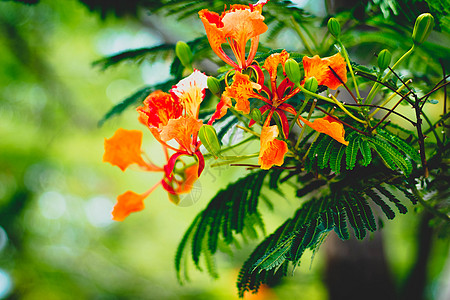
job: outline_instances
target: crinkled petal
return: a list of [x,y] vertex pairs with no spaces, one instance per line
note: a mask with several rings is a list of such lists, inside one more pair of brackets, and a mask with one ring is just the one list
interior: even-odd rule
[[265,61],[263,66],[268,72],[272,81],[276,79],[277,75],[277,68],[279,64],[281,64],[283,68],[283,72],[285,69],[285,63],[286,61],[289,57],[289,53],[284,50],[282,52],[278,53],[271,54]]
[[338,122],[335,118],[330,116],[326,116],[322,118],[317,119],[312,122],[309,121],[300,116],[299,118],[307,125],[317,131],[328,135],[337,141],[347,146],[349,142],[345,140],[344,135],[345,137],[345,131],[342,123]]
[[105,138],[104,145],[105,151],[103,157],[103,162],[108,162],[119,167],[123,172],[130,164],[135,164],[148,170],[153,171],[159,170],[159,169],[145,162],[141,155],[142,132],[138,130],[127,130],[120,128],[115,133],[109,140]]
[[181,104],[177,99],[173,99],[169,93],[162,92],[161,90],[157,90],[149,95],[143,102],[143,106],[138,107],[137,110],[139,113],[139,121],[143,124],[150,127],[158,128],[162,125],[166,125],[169,119],[177,118],[181,115],[183,108]]
[[122,221],[132,213],[140,211],[144,209],[144,204],[143,200],[147,197],[149,193],[140,194],[130,191],[128,191],[123,194],[118,196],[117,201],[114,207],[112,212],[113,220],[118,221]]
[[232,106],[232,103],[230,98],[226,96],[222,95],[221,99],[217,105],[216,108],[216,110],[208,122],[208,125],[211,125],[212,123],[226,115],[228,108]]
[[261,165],[261,169],[270,169],[274,165],[281,166],[284,162],[284,157],[288,150],[287,144],[283,141],[276,139],[279,133],[277,126],[273,125],[274,126],[263,126],[261,133],[261,147],[259,157],[259,164]]
[[338,53],[330,57],[321,58],[317,55],[312,58],[305,56],[303,58],[303,63],[305,74],[305,80],[311,77],[315,77],[317,80],[319,85],[324,85],[331,89],[336,89],[342,84],[336,76],[332,72],[329,68],[329,65],[342,80],[345,84],[347,81],[347,75],[346,64],[345,59]]
[[233,82],[230,87],[226,87],[225,91],[223,94],[224,96],[232,98],[236,100],[236,104],[235,106],[236,110],[241,111],[247,115],[250,111],[250,102],[247,100],[250,98],[260,98],[261,96],[256,93],[253,89],[259,89],[262,87],[258,84],[250,81],[249,76],[241,73],[237,71],[233,78]]
[[170,91],[174,99],[178,100],[184,108],[187,116],[198,117],[199,107],[204,98],[205,94],[205,90],[207,87],[207,76],[203,73],[195,69],[191,75],[179,81]]
[[169,120],[168,124],[162,128],[161,135],[161,141],[167,142],[173,139],[177,141],[181,148],[185,150],[191,154],[195,151],[195,145],[193,145],[193,135],[197,134],[200,128],[203,124],[203,122],[192,117],[181,117],[177,119],[173,119]]

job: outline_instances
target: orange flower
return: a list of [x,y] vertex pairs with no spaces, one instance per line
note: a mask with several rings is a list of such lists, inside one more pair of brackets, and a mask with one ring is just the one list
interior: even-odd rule
[[271,81],[275,81],[277,76],[277,68],[279,64],[282,64],[283,70],[284,72],[285,68],[285,63],[288,58],[289,58],[289,53],[285,51],[287,50],[282,50],[282,52],[278,53],[271,54],[265,61],[263,66],[268,72],[270,76]]
[[104,144],[105,152],[103,156],[103,162],[108,162],[119,167],[123,172],[130,164],[136,164],[142,168],[149,171],[160,171],[163,169],[144,161],[141,154],[142,132],[137,130],[127,130],[120,128],[115,133],[110,139],[105,139]]
[[167,93],[157,90],[149,95],[144,101],[143,106],[136,108],[139,114],[139,118],[138,118],[141,123],[149,128],[151,132],[158,141],[161,141],[160,137],[160,133],[163,127],[167,125],[170,119],[174,119],[178,118],[182,115],[183,107],[178,99],[173,99],[171,95]]
[[161,132],[161,140],[166,142],[174,139],[180,145],[180,149],[182,149],[190,154],[194,153],[197,149],[196,145],[193,141],[194,137],[198,132],[203,123],[203,122],[192,117],[181,117],[177,119],[170,119],[168,123]]
[[[259,35],[268,30],[267,25],[263,23],[264,18],[261,14],[262,8],[267,1],[253,6],[237,5],[231,5],[230,9],[224,12],[220,15],[214,12],[204,9],[198,13],[204,25],[207,36],[212,49],[221,59],[236,69],[241,70],[246,68],[251,64],[256,53],[259,41]],[[236,58],[237,63],[232,60],[223,50],[221,44],[228,42]],[[245,55],[245,46],[250,39],[251,43],[250,50],[246,59]]]
[[248,75],[241,73],[237,70],[233,78],[233,82],[230,86],[225,88],[225,92],[223,93],[223,97],[227,97],[232,98],[236,100],[236,104],[235,106],[236,110],[241,111],[247,115],[250,111],[250,102],[247,100],[250,98],[260,98],[262,97],[255,92],[254,93],[254,89],[260,89],[261,87],[260,85],[251,81],[250,80]]
[[317,119],[312,122],[309,121],[300,116],[299,118],[307,125],[319,132],[324,133],[328,135],[337,141],[347,146],[349,142],[345,140],[344,135],[345,137],[345,131],[342,124],[338,121],[336,117],[327,116]]
[[148,196],[147,192],[141,195],[135,193],[131,191],[128,191],[121,195],[117,197],[117,202],[114,207],[112,212],[113,220],[118,221],[122,221],[133,212],[137,212],[143,210],[145,206],[143,200]]
[[287,144],[283,141],[276,139],[279,133],[279,131],[276,125],[271,126],[265,126],[262,128],[260,140],[261,146],[259,157],[259,164],[261,165],[261,169],[270,169],[274,165],[281,166],[284,162],[284,155],[288,152]]
[[305,78],[302,83],[303,84],[305,80],[311,77],[315,77],[317,80],[319,85],[324,85],[333,90],[338,88],[342,84],[336,76],[332,72],[329,67],[331,67],[342,80],[344,83],[347,82],[347,77],[346,64],[345,59],[338,53],[330,57],[322,58],[317,55],[312,58],[305,56],[303,58],[303,63],[305,75]]

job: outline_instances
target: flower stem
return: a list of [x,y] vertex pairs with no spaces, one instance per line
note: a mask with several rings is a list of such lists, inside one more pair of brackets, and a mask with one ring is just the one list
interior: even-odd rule
[[[372,101],[374,97],[381,87],[379,82],[378,84],[378,82],[373,85],[371,90],[366,98],[365,104],[371,104]],[[411,48],[395,63],[391,69],[394,69],[410,55],[415,49],[415,45],[413,44]],[[381,83],[384,83],[392,72],[392,70],[389,70],[383,78],[381,79]]]
[[[298,150],[299,145],[304,133],[306,129],[306,124],[304,124],[302,130],[299,135],[297,142],[295,146],[295,150]],[[308,115],[307,118],[308,122],[311,117],[313,111],[317,103],[317,101],[316,99],[314,100]],[[297,117],[298,119],[298,116]]]
[[376,109],[369,115],[369,118],[372,118],[380,109],[386,105],[399,93],[405,88],[407,84],[411,83],[412,81],[410,78],[406,83],[406,85],[403,85],[399,88],[390,96]]
[[350,73],[352,77],[352,78],[355,88],[358,101],[361,101],[362,99],[360,95],[360,94],[356,79],[354,75],[354,72],[349,59],[347,51],[345,47],[340,40],[339,38],[337,41],[340,47],[341,47],[341,51],[346,61],[349,68]]
[[333,95],[329,94],[329,96],[332,100],[333,98],[334,103],[340,108],[348,115],[355,120],[363,124],[367,124],[367,122],[356,117],[347,110],[343,105],[343,104],[338,101]]

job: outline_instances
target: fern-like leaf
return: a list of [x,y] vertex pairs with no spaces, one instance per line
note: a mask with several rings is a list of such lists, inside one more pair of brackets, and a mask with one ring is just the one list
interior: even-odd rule
[[347,138],[349,142],[348,146],[346,148],[346,169],[348,170],[352,170],[355,166],[357,156],[360,146],[360,140],[359,136],[356,132],[352,132]]

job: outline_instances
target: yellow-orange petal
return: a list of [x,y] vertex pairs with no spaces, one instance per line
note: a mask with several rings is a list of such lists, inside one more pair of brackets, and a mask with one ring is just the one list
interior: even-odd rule
[[338,53],[330,57],[321,58],[317,55],[312,58],[305,56],[303,58],[303,63],[305,74],[305,80],[311,77],[315,77],[317,80],[319,85],[324,85],[331,89],[336,89],[342,84],[336,76],[332,72],[329,68],[329,65],[342,80],[345,84],[347,81],[347,75],[346,64],[345,59]]
[[147,192],[143,194],[138,194],[131,191],[128,191],[123,194],[119,195],[117,199],[117,202],[114,207],[112,212],[113,220],[118,221],[122,221],[133,212],[137,212],[143,210],[145,206],[143,200],[150,194]]
[[347,141],[345,141],[345,131],[342,123],[338,122],[332,117],[327,115],[323,118],[316,119],[312,122],[309,121],[300,116],[301,120],[307,125],[319,132],[324,133],[328,135],[337,141],[347,146],[350,143]]
[[203,124],[203,122],[192,117],[179,117],[181,118],[169,120],[168,124],[162,128],[161,135],[161,140],[165,142],[175,139],[182,148],[192,154],[195,150],[195,147],[192,142],[193,135],[197,134]]
[[195,69],[192,74],[185,78],[179,81],[170,91],[174,99],[178,99],[182,105],[185,110],[187,116],[197,118],[199,110],[199,107],[204,98],[205,94],[205,90],[207,87],[207,76],[203,73],[196,69]]
[[261,147],[259,157],[259,164],[261,165],[261,169],[270,169],[274,165],[281,166],[284,162],[284,157],[288,150],[287,145],[284,141],[282,141],[275,138],[279,135],[279,131],[276,125],[271,126],[265,126],[262,128],[260,140],[261,142]]
[[224,96],[232,98],[236,100],[236,104],[235,106],[236,110],[241,111],[247,115],[250,111],[250,102],[247,100],[250,98],[259,98],[259,95],[252,90],[255,89],[259,89],[262,87],[258,84],[250,81],[249,76],[241,73],[237,71],[233,78],[233,82],[230,86],[225,88]]
[[108,162],[119,167],[123,172],[130,164],[136,164],[147,169],[151,167],[144,161],[141,155],[142,132],[138,130],[127,130],[120,128],[115,133],[110,139],[105,139],[104,143],[104,147],[105,151],[103,157],[103,162]]
[[276,79],[277,75],[277,68],[279,64],[282,64],[283,70],[284,72],[285,64],[286,61],[289,57],[289,53],[285,50],[283,50],[283,51],[279,53],[275,53],[269,56],[265,61],[263,66],[268,72],[272,81]]

